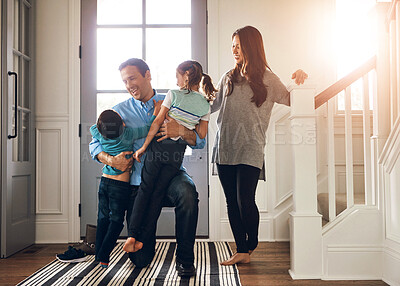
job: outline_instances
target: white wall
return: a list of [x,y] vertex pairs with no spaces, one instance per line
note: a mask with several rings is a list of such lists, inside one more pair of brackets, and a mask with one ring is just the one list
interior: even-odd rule
[[78,138],[79,108],[79,60],[78,55],[80,23],[80,0],[38,0],[36,6],[37,10],[36,19],[36,130],[37,144],[36,148],[37,162],[36,174],[37,178],[36,213],[36,243],[49,243],[75,241],[79,239],[78,211],[79,191],[79,142]]
[[[380,173],[379,187],[381,191],[379,198],[379,205],[382,210],[384,215],[382,220],[383,228],[383,263],[382,267],[383,271],[383,280],[390,285],[396,286],[400,286],[400,178],[400,139],[399,116],[396,121],[390,122],[390,115],[395,119],[399,112],[393,112],[396,107],[391,101],[391,96],[399,100],[400,96],[399,90],[400,82],[399,74],[400,70],[399,57],[399,40],[400,36],[398,11],[400,10],[399,2],[393,0],[391,4],[396,3],[398,8],[391,11],[398,16],[393,15],[391,23],[386,22],[380,30],[386,33],[381,33],[379,41],[379,47],[381,55],[381,62],[378,66],[378,90],[385,90],[380,95],[385,95],[385,99],[381,97],[375,100],[380,103],[379,110],[386,110],[386,113],[378,112],[380,116],[376,125],[377,143],[382,142],[377,147],[381,165],[378,169]],[[390,5],[385,6],[382,3],[379,11],[382,19],[387,19]],[[398,55],[394,57],[393,53]],[[397,57],[397,61],[393,59]]]
[[[385,221],[386,231],[385,235],[384,268],[385,268],[384,277],[387,282],[396,282],[397,284],[392,285],[400,285],[400,274],[398,271],[400,268],[400,161],[398,158],[391,171],[386,175],[387,189],[385,199],[386,216]],[[400,150],[397,151],[397,155],[398,153]]]
[[400,285],[400,274],[398,270],[400,269],[400,160],[399,156],[400,152],[400,121],[398,117],[382,152],[380,160],[381,166],[380,170],[382,179],[382,189],[384,189],[384,196],[380,196],[380,204],[384,212],[384,219],[382,220],[384,228],[383,235],[384,244],[383,251],[383,280],[390,285]]
[[384,228],[383,269],[383,277],[384,281],[391,285],[400,285],[400,274],[398,270],[400,267],[400,162],[399,158],[400,150],[400,122],[397,120],[395,127],[390,135],[381,157],[383,184],[385,191],[385,195],[381,204],[385,210],[384,223]]
[[[245,2],[238,0],[208,0],[208,71],[216,83],[222,74],[233,67],[233,61],[231,53],[231,35],[238,28],[248,25],[256,26],[263,36],[267,59],[271,68],[281,79],[284,83],[289,84],[292,73],[300,67],[309,74],[311,81],[317,83],[317,91],[323,90],[335,81],[334,51],[332,49],[332,32],[335,7],[335,0],[324,1],[316,0],[250,0]],[[260,212],[260,240],[289,240],[289,232],[287,218],[292,206],[291,185],[287,177],[279,176],[274,176],[275,172],[285,168],[284,164],[290,161],[289,146],[269,140],[265,152],[267,156],[267,182],[259,181],[257,192],[257,202]],[[226,211],[225,199],[217,176],[210,175],[210,239],[217,239],[233,240],[228,221]],[[269,139],[273,134],[274,128],[285,134],[290,134],[287,118],[288,108],[275,106],[275,113],[272,117],[268,133]],[[215,137],[216,129],[215,122],[217,115],[212,116],[209,132],[210,144],[210,152]]]
[[209,72],[216,80],[226,71],[233,67],[233,62],[231,54],[231,35],[238,28],[248,25],[252,25],[258,28],[263,36],[267,60],[273,71],[287,84],[290,80],[291,73],[300,68],[304,69],[323,89],[335,81],[333,41],[332,34],[335,5],[335,0],[320,1],[316,0],[282,0],[278,1],[270,0],[250,0],[245,2],[238,0],[208,0],[208,42]]

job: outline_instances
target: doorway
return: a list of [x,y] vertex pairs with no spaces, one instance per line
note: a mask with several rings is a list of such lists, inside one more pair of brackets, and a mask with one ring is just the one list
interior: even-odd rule
[[[91,140],[89,129],[96,121],[99,114],[103,111],[130,97],[122,83],[118,69],[119,64],[128,59],[135,57],[144,59],[149,65],[152,76],[152,85],[156,88],[158,93],[165,93],[172,88],[176,88],[175,69],[180,62],[189,59],[198,60],[207,71],[206,44],[206,0],[172,0],[168,1],[154,0],[118,0],[86,0],[82,2],[81,65],[81,236],[85,235],[86,224],[96,224],[97,208],[97,192],[101,176],[102,165],[92,160],[88,150],[88,145]],[[197,230],[197,236],[208,237],[208,164],[207,147],[201,150],[186,149],[184,164],[188,174],[192,176],[199,194],[199,218]],[[158,223],[157,236],[174,236],[175,224],[174,212],[173,208],[164,208]],[[121,235],[126,237],[126,228]]]

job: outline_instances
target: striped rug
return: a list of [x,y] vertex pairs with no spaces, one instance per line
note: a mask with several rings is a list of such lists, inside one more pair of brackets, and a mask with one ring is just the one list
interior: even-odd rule
[[224,242],[196,242],[194,250],[195,252],[195,259],[194,264],[197,270],[196,275],[190,278],[180,278],[175,269],[175,254],[176,242],[163,242],[159,241],[156,246],[156,253],[152,262],[148,267],[140,269],[135,267],[129,259],[127,254],[122,249],[123,243],[118,243],[111,254],[109,267],[107,269],[101,268],[99,264],[95,262],[93,254],[87,261],[75,264],[69,263],[63,263],[55,260],[33,274],[17,285],[21,285],[109,285],[163,285],[167,286],[178,285],[228,285],[241,285],[237,268],[236,266],[219,266],[220,262],[230,257],[232,253],[228,243]]

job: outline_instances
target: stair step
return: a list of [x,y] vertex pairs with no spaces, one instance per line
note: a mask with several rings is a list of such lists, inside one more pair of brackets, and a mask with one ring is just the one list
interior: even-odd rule
[[[329,221],[329,194],[327,193],[321,193],[317,195],[318,206],[318,210],[321,215],[322,215],[323,219],[324,220]],[[343,211],[347,208],[347,197],[345,193],[336,193],[336,215],[340,214]],[[365,194],[363,193],[355,193],[354,196],[354,204],[365,204]]]

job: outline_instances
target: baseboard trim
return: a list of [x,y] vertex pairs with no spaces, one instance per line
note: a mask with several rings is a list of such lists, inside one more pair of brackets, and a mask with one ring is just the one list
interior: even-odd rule
[[323,276],[320,280],[329,281],[343,280],[346,281],[357,280],[361,281],[370,280],[378,281],[382,281],[382,279],[381,277],[373,276],[368,277],[364,276],[355,276],[349,277],[343,276],[327,277]]
[[398,270],[400,269],[400,253],[396,250],[390,247],[386,246],[383,251],[383,269],[382,280],[386,283],[392,286],[400,286],[400,275]]
[[394,286],[400,286],[400,282],[393,281],[383,278],[382,281],[389,285]]
[[293,271],[289,269],[289,274],[293,280],[306,280],[304,279],[311,280],[309,279],[316,280],[321,280],[321,276],[319,275],[296,275]]

